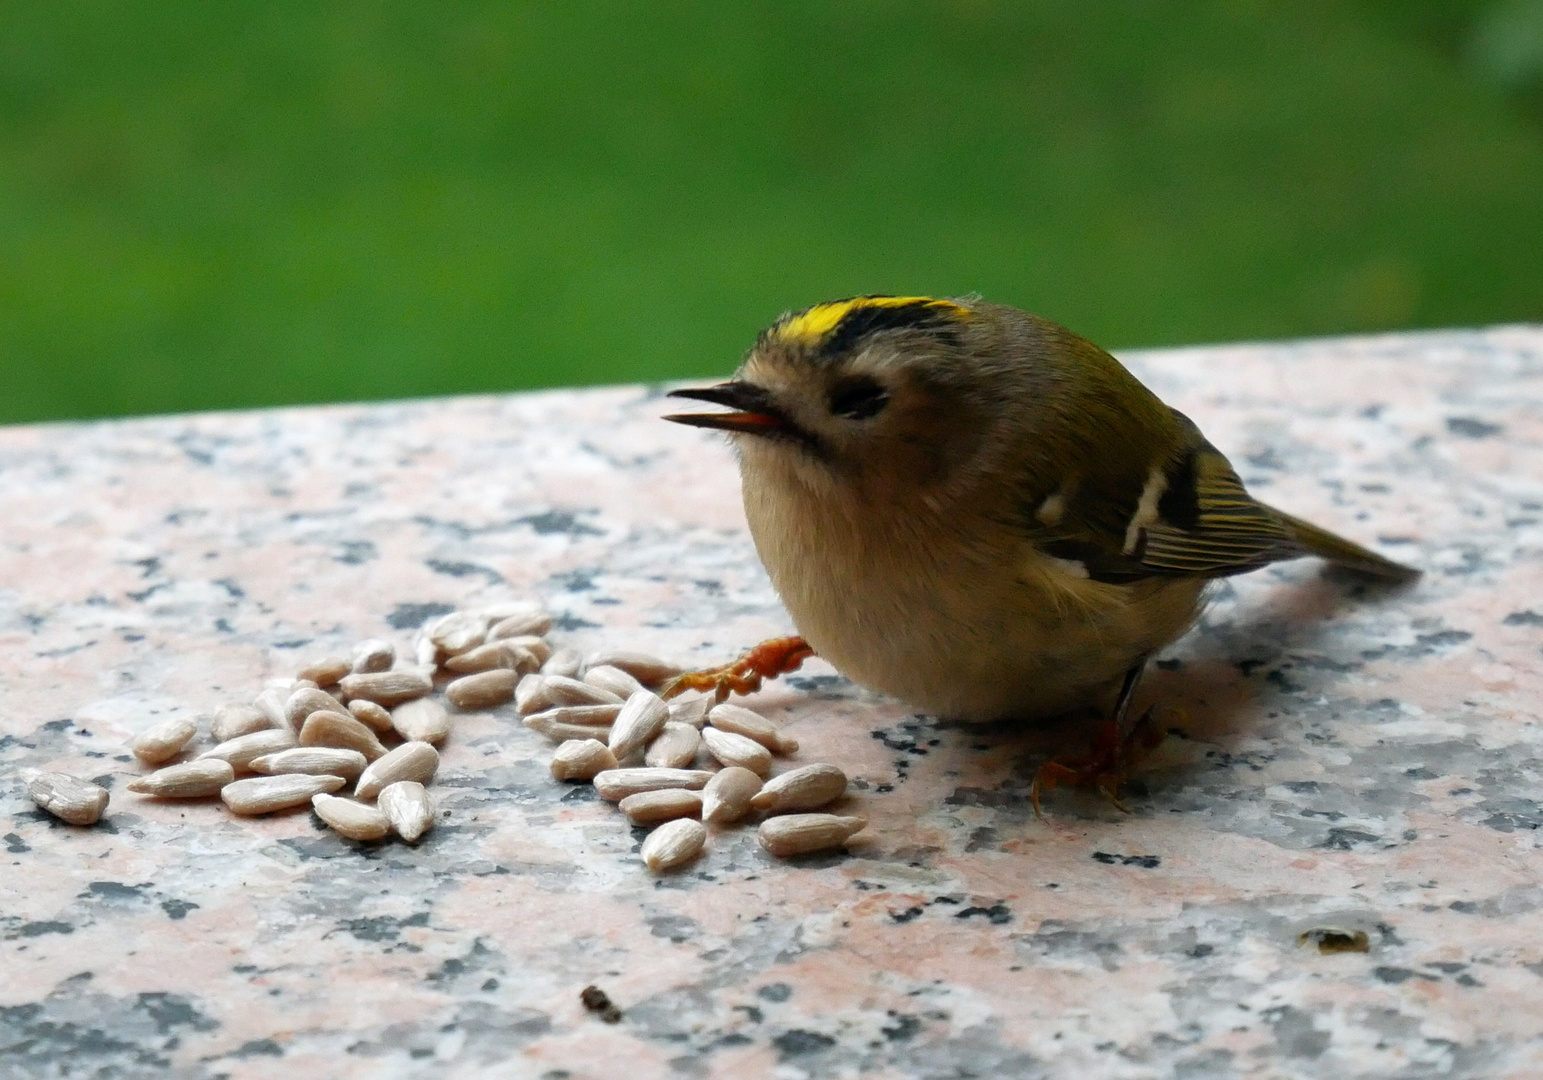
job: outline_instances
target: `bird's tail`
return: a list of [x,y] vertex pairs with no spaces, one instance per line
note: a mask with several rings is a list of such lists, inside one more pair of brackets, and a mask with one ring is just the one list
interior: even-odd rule
[[1296,541],[1305,552],[1358,571],[1394,582],[1410,582],[1421,576],[1422,571],[1390,560],[1362,546],[1272,507],[1271,511],[1287,526]]

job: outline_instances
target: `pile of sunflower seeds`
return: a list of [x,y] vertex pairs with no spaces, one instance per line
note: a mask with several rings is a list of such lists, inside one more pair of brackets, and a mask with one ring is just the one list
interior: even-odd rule
[[[557,781],[590,783],[635,825],[653,828],[640,850],[646,867],[660,873],[693,862],[706,848],[709,824],[721,830],[760,815],[759,842],[773,856],[786,857],[840,846],[867,824],[863,818],[817,812],[845,795],[848,778],[835,765],[810,764],[771,775],[776,763],[797,751],[797,743],[765,718],[745,708],[695,695],[666,703],[657,693],[683,669],[643,653],[615,651],[589,655],[548,643],[552,618],[536,604],[517,603],[453,612],[420,628],[404,661],[390,642],[373,638],[356,644],[349,658],[326,656],[300,669],[294,679],[270,680],[249,704],[227,704],[207,724],[214,747],[189,756],[200,725],[187,717],[164,720],[135,735],[129,746],[140,762],[157,769],[128,783],[131,792],[162,799],[219,798],[233,815],[261,815],[309,804],[320,819],[341,835],[357,841],[378,841],[392,833],[415,844],[435,822],[435,805],[426,788],[439,768],[439,747],[452,733],[453,717],[435,691],[459,711],[482,711],[514,703],[526,726],[557,744],[549,769]],[[25,779],[36,804],[73,825],[95,824],[110,802],[106,789],[66,774],[31,772]]]

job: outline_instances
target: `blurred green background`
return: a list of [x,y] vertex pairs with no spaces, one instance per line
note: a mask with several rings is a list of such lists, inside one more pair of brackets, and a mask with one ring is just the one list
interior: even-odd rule
[[978,293],[1048,315],[1111,347],[1543,319],[1543,0],[1297,0],[1287,3],[1102,0],[1098,2],[521,4],[7,0],[0,8],[0,422],[696,376],[730,370],[759,328],[782,310],[856,292]]

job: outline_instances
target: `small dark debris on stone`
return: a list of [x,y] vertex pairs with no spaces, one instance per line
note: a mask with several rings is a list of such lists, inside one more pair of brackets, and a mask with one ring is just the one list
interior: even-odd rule
[[1327,955],[1355,952],[1369,952],[1370,946],[1368,935],[1362,930],[1348,930],[1330,927],[1315,927],[1298,934],[1298,945],[1315,945],[1320,953]]
[[598,1014],[604,1022],[612,1024],[618,1023],[622,1018],[622,1012],[611,1000],[606,993],[593,984],[583,989],[580,996],[582,1004],[589,1011]]

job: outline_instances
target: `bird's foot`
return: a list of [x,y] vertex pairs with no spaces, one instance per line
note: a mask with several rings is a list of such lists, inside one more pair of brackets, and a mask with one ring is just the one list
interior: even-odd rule
[[731,693],[750,694],[759,689],[764,678],[772,678],[797,670],[805,659],[815,655],[814,651],[802,637],[794,636],[767,640],[755,646],[735,661],[719,667],[684,673],[671,681],[661,692],[662,698],[669,699],[687,690],[712,691],[717,702],[723,702]]
[[1049,761],[1038,770],[1031,786],[1031,801],[1036,817],[1042,818],[1041,797],[1063,783],[1074,786],[1094,786],[1113,806],[1126,813],[1131,811],[1119,798],[1119,789],[1145,756],[1162,742],[1165,734],[1153,721],[1154,708],[1148,710],[1123,734],[1118,720],[1110,719],[1100,724],[1095,732],[1090,754],[1076,762]]

